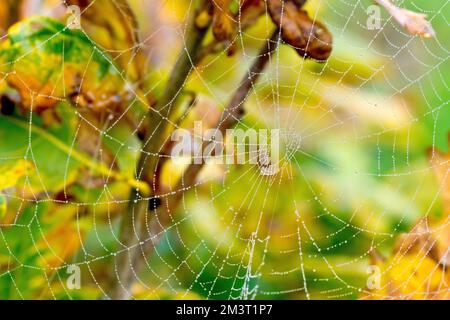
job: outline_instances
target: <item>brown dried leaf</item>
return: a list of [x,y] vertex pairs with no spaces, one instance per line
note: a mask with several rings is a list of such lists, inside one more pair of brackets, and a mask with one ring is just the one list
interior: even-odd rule
[[241,0],[240,17],[240,26],[243,30],[255,24],[260,17],[265,14],[266,10],[266,3],[262,0]]
[[222,42],[228,41],[229,43],[234,37],[237,29],[236,22],[233,15],[230,10],[230,7],[232,0],[212,0],[213,8],[213,34],[217,41]]
[[303,1],[295,1],[269,0],[268,3],[269,12],[273,20],[281,29],[283,40],[295,48],[302,57],[310,58],[321,61],[328,59],[332,50],[332,35],[322,23],[312,20],[308,15],[306,11],[300,9]]
[[450,244],[450,222],[447,217],[441,221],[435,222],[428,218],[424,218],[419,221],[410,232],[400,236],[396,243],[396,246],[394,252],[399,255],[416,254],[424,256],[426,255],[438,264],[441,264],[446,266],[450,266],[450,260],[447,252]]
[[137,20],[127,0],[117,0],[113,1],[107,0],[68,0],[66,4],[79,6],[82,14],[81,19],[81,23],[82,27],[91,38],[105,49],[109,50],[109,54],[113,56],[122,69],[126,71],[129,78],[136,81],[143,78],[142,72],[144,68],[142,67],[145,63],[143,54],[140,45]]
[[384,269],[383,283],[382,287],[376,290],[372,290],[370,295],[365,298],[386,299],[448,299],[450,295],[450,257],[449,253],[450,245],[450,153],[446,154],[435,150],[430,150],[429,154],[430,162],[440,185],[441,195],[443,202],[443,217],[437,221],[427,217],[422,219],[407,233],[402,235],[397,239],[392,256],[387,259],[375,258],[372,262]]
[[411,34],[416,35],[422,36],[427,38],[435,36],[435,32],[430,22],[426,20],[426,15],[424,14],[418,13],[405,9],[400,8],[396,6],[389,0],[375,0],[378,4],[384,7],[395,20]]
[[214,51],[218,48],[217,43],[219,44],[222,51],[224,46],[228,47],[227,51],[228,55],[233,55],[235,51],[236,47],[233,41],[237,34],[238,26],[240,30],[244,30],[255,24],[259,18],[265,14],[266,10],[266,6],[264,0],[240,0],[240,7],[238,12],[232,13],[230,9],[231,0],[211,0],[211,7],[207,10],[202,11],[198,16],[196,22],[197,26],[201,27],[209,24],[209,20],[212,19],[212,28],[214,37],[217,42],[205,51],[209,53]]
[[6,31],[11,25],[19,20],[19,13],[22,2],[21,0],[0,0],[0,28],[1,34],[4,34]]
[[[435,249],[437,257],[445,266],[450,267],[450,256],[449,252],[450,244],[450,175],[450,152],[445,154],[436,149],[434,152],[430,151],[429,154],[430,161],[440,186],[441,197],[443,202],[443,218],[438,224],[439,229],[437,231]],[[449,143],[450,141],[450,135],[449,137]]]
[[[392,255],[386,259],[378,255],[376,250],[372,251],[372,263],[380,267],[382,271],[380,287],[376,288],[370,289],[370,294],[363,296],[363,299],[429,299],[440,300],[448,299],[449,295],[450,274],[448,266],[448,238],[450,233],[448,217],[443,221],[431,223],[429,218],[424,218],[408,233],[403,235],[398,238]],[[446,249],[445,252],[441,251],[441,245],[445,244]]]

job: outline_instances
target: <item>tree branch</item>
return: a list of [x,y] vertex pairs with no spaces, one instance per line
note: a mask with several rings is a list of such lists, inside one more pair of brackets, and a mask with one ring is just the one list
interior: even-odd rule
[[[242,118],[245,112],[243,107],[245,102],[250,94],[252,88],[259,78],[262,72],[269,61],[272,52],[278,47],[280,38],[280,32],[278,28],[272,35],[267,44],[263,46],[253,64],[246,75],[242,80],[237,91],[233,95],[229,103],[222,113],[221,119],[217,125],[217,129],[225,136],[226,130],[234,127]],[[191,164],[186,170],[180,182],[180,184],[177,190],[188,188],[194,184],[197,177],[203,166],[203,164],[199,165]]]
[[[220,120],[215,127],[224,135],[227,129],[233,128],[242,118],[244,114],[244,104],[251,93],[252,89],[259,78],[270,59],[272,52],[278,47],[280,39],[280,29],[274,31],[271,37],[261,49],[256,59],[240,83],[238,88],[233,95],[230,101],[223,112]],[[191,164],[184,173],[180,181],[175,189],[175,193],[167,197],[165,203],[154,210],[153,216],[158,218],[151,220],[147,231],[151,233],[155,238],[147,242],[146,247],[142,249],[142,254],[148,254],[153,251],[158,242],[160,237],[164,232],[164,228],[170,223],[173,218],[170,214],[176,210],[184,196],[185,192],[195,185],[198,176],[204,165],[205,164]],[[209,143],[206,141],[203,148]]]
[[[152,252],[171,217],[170,215],[178,206],[183,196],[184,191],[177,192],[165,199],[165,205],[160,205],[161,199],[156,196],[149,200],[144,200],[138,190],[133,190],[127,214],[122,219],[119,239],[124,249],[116,251],[114,275],[112,279],[116,280],[112,286],[112,299],[128,299],[132,296],[130,290],[133,281],[137,276],[139,270],[146,257]],[[158,156],[168,137],[165,136],[174,109],[173,107],[182,90],[192,70],[200,58],[201,45],[208,27],[200,29],[196,26],[194,13],[187,26],[187,33],[184,50],[179,57],[167,84],[166,90],[156,106],[156,112],[150,110],[149,119],[152,128],[157,123],[155,130],[146,132],[145,143],[138,167],[139,172],[138,176],[147,181],[155,188],[154,174],[159,162]],[[270,54],[278,47],[280,32],[278,28],[268,42],[264,45],[255,61],[242,81],[223,113],[217,129],[224,133],[238,123],[244,114],[243,105],[270,58]],[[184,174],[176,190],[187,190],[193,185],[203,165],[190,165]],[[148,239],[149,233],[153,238]]]
[[[154,181],[153,176],[159,159],[158,155],[167,138],[164,136],[167,130],[170,119],[174,111],[174,106],[187,80],[198,61],[199,52],[209,26],[197,27],[195,20],[198,12],[206,2],[202,1],[202,5],[192,13],[186,26],[186,34],[184,46],[170,76],[164,93],[156,105],[154,109],[150,110],[148,116],[149,127],[155,129],[146,131],[143,149],[138,165],[138,178],[145,180],[154,188]],[[122,218],[120,228],[119,240],[123,249],[117,251],[115,259],[113,280],[111,291],[112,299],[128,299],[132,296],[129,291],[133,280],[134,267],[139,259],[139,247],[143,245],[142,241],[146,233],[143,227],[143,222],[149,212],[149,205],[152,205],[152,200],[144,199],[139,189],[132,189],[128,210]]]

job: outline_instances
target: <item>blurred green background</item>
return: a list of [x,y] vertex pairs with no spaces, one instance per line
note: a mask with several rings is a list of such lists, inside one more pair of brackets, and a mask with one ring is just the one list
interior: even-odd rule
[[[436,31],[436,40],[408,36],[383,10],[381,30],[366,30],[368,1],[334,1],[311,1],[308,11],[327,25],[334,36],[334,53],[325,65],[301,60],[292,48],[284,45],[277,51],[246,104],[247,114],[240,125],[244,128],[277,128],[291,135],[284,135],[284,144],[289,146],[280,173],[272,177],[261,176],[256,166],[208,166],[203,173],[199,184],[187,193],[179,209],[150,256],[133,289],[135,298],[162,299],[188,298],[227,299],[291,299],[320,298],[357,299],[366,285],[371,248],[376,248],[381,254],[390,255],[396,235],[409,230],[422,217],[443,215],[438,185],[428,158],[430,149],[448,150],[448,132],[450,128],[448,42],[447,37],[450,8],[447,1],[403,1],[403,6],[427,14]],[[117,246],[118,216],[125,211],[129,186],[117,180],[106,187],[85,188],[78,183],[81,166],[72,155],[54,145],[39,130],[29,133],[26,117],[15,121],[0,116],[0,166],[4,169],[32,152],[39,174],[21,178],[4,196],[7,208],[0,221],[0,299],[41,298],[82,299],[99,298],[107,294],[109,273]],[[197,92],[199,102],[193,118],[207,118],[209,108],[221,110],[272,29],[268,19],[262,17],[257,25],[238,35],[238,53],[230,58],[224,51],[206,58],[186,85],[184,90]],[[190,1],[134,1],[148,58],[147,86],[157,97],[160,93],[182,45],[178,27],[184,20]],[[117,125],[103,141],[118,159],[122,173],[133,175],[140,142],[126,126]],[[65,103],[57,107],[63,121],[43,130],[70,147],[76,133],[76,113]],[[67,290],[67,267],[70,263],[81,266],[82,286],[80,290]],[[179,168],[172,164],[165,171],[168,186]],[[71,195],[68,203],[53,201],[61,191]],[[33,126],[44,128],[39,116],[33,115]]]

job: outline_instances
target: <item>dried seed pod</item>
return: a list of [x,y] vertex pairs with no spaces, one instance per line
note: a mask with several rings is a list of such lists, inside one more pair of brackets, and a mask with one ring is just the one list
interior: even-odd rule
[[264,0],[241,0],[240,15],[239,19],[240,21],[240,28],[245,29],[256,23],[258,19],[266,13],[266,5]]
[[236,32],[236,23],[232,14],[230,10],[231,0],[213,0],[213,33],[216,39],[221,42],[226,41],[231,41],[234,36]]
[[241,30],[249,27],[256,23],[258,19],[266,13],[266,9],[265,0],[240,0],[239,5],[240,7],[238,12],[231,12],[230,7],[232,0],[211,0],[212,6],[211,14],[213,15],[213,34],[218,42],[229,41],[237,34],[238,25]]
[[284,41],[294,47],[302,57],[310,58],[321,61],[328,59],[332,50],[332,35],[322,23],[312,20],[308,15],[306,11],[300,9],[304,2],[299,0],[289,0],[285,1],[279,0],[269,0],[268,3],[269,12],[273,21],[281,28],[282,37]]

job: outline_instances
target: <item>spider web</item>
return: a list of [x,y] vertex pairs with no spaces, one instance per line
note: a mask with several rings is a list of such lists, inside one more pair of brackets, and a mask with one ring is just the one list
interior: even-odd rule
[[[440,211],[439,199],[444,191],[433,182],[434,167],[426,160],[425,151],[416,149],[430,146],[434,153],[443,130],[440,115],[448,106],[448,87],[446,81],[449,52],[442,33],[434,39],[423,39],[409,35],[385,14],[381,19],[381,28],[369,31],[366,25],[368,1],[311,1],[310,16],[327,24],[334,37],[334,51],[331,59],[320,65],[313,61],[303,61],[285,44],[270,56],[269,64],[252,88],[250,97],[245,106],[247,113],[237,126],[248,130],[260,128],[281,129],[284,149],[280,172],[272,176],[263,176],[256,165],[210,165],[204,169],[196,184],[179,190],[172,189],[161,196],[162,204],[175,193],[182,193],[182,200],[177,212],[169,212],[171,222],[158,234],[150,232],[132,248],[151,242],[156,245],[150,256],[139,252],[145,263],[141,271],[135,272],[136,265],[129,263],[135,280],[130,297],[160,299],[168,298],[245,299],[269,298],[282,299],[353,298],[372,295],[376,298],[392,298],[391,293],[375,294],[367,289],[368,268],[372,251],[388,252],[399,233],[410,230],[414,222]],[[8,279],[16,296],[27,298],[33,283],[21,284],[20,275],[23,270],[32,270],[37,273],[38,297],[69,298],[110,297],[108,277],[103,270],[114,267],[114,257],[128,253],[131,248],[123,248],[118,241],[118,215],[126,213],[127,191],[119,196],[106,175],[96,201],[85,201],[69,198],[72,187],[64,182],[65,201],[56,200],[48,190],[33,197],[21,197],[19,192],[6,194],[8,201],[20,203],[13,222],[0,225],[1,245],[10,254],[8,263],[0,263],[0,280]],[[214,112],[224,108],[230,93],[238,89],[239,81],[257,55],[257,48],[265,42],[274,26],[269,19],[261,18],[256,27],[239,31],[234,41],[238,49],[234,58],[228,58],[226,48],[192,68],[190,81],[180,91],[199,91],[193,111],[206,123]],[[172,1],[160,0],[149,3],[135,1],[135,6],[149,10],[155,23],[139,31],[144,34],[139,45],[148,55],[154,89],[162,84],[175,59],[174,48],[183,46],[186,20],[194,6],[193,0],[185,1],[186,12],[181,15]],[[42,203],[75,206],[76,241],[78,248],[76,254],[65,257],[47,239],[40,225],[44,216],[37,208]],[[119,139],[111,133],[132,106],[128,107],[112,121],[106,121],[101,128],[77,112],[78,120],[94,128],[99,136],[120,146],[115,157],[124,150],[138,156],[145,152],[127,137]],[[7,229],[33,240],[32,254],[42,258],[48,250],[60,260],[56,267],[17,256],[5,234]],[[448,1],[438,1],[433,10],[426,11],[422,1],[398,1],[399,6],[407,5],[416,11],[426,13],[430,22],[442,20],[448,25]],[[67,267],[73,265],[81,268],[82,287],[76,291],[67,287]],[[35,163],[31,131],[36,119],[30,112],[28,119],[30,138],[23,157]],[[33,214],[28,224],[17,222],[25,207],[32,207]],[[383,279],[402,257],[398,255],[379,276]],[[442,278],[435,294],[448,292],[447,280]],[[400,286],[409,287],[413,273],[404,275]],[[434,266],[422,282],[426,282],[438,273],[439,266]],[[200,103],[214,106],[211,110],[197,112]],[[92,42],[97,51],[108,57],[108,51]],[[401,298],[427,294],[419,289]],[[63,243],[69,238],[64,231],[56,237]],[[427,258],[424,254],[413,262],[419,265]],[[35,237],[44,235],[44,248]],[[0,161],[19,160],[0,155]],[[77,130],[70,149],[76,148]],[[102,150],[99,145],[97,160],[102,160]],[[66,162],[71,163],[73,154],[68,152]],[[113,58],[107,58],[112,67],[117,68]],[[119,281],[117,272],[112,274],[113,282]],[[170,120],[171,127],[176,128],[181,125]]]

